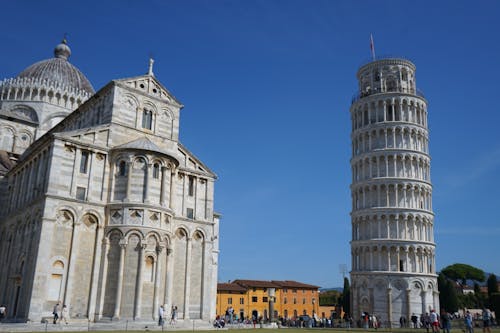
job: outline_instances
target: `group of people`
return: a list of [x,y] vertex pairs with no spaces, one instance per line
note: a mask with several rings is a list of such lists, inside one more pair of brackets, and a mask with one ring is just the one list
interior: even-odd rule
[[[487,333],[485,332],[491,333],[491,326],[493,321],[493,317],[491,312],[490,310],[485,308],[482,312],[480,318],[482,319],[483,325],[483,333]],[[474,319],[470,311],[466,311],[466,313],[464,317],[464,322],[466,330],[467,333],[473,333],[474,331]]]
[[[166,313],[165,315],[165,310],[163,305],[160,305],[159,309],[158,310],[158,324],[159,326],[163,326],[164,324]],[[178,310],[177,306],[173,305],[172,305],[171,309],[170,318],[170,325],[174,325],[175,324],[177,320]]]
[[[451,323],[454,318],[455,317],[448,312],[444,311],[439,315],[432,309],[431,312],[420,315],[420,322],[419,324],[418,316],[413,313],[411,317],[411,320],[413,328],[425,328],[427,332],[438,333],[442,329],[444,333],[449,333],[451,328]],[[483,333],[491,333],[490,328],[492,324],[493,318],[491,311],[484,308],[480,317],[478,313],[476,320],[478,321],[482,318],[483,326]],[[466,311],[463,318],[463,325],[465,333],[474,333],[474,317],[470,311]],[[406,321],[402,316],[400,320],[401,327],[405,327]]]
[[57,302],[53,309],[53,324],[57,324],[58,320],[61,324],[64,320],[65,324],[68,324],[69,312],[68,308],[64,303],[61,309],[60,304],[60,302]]

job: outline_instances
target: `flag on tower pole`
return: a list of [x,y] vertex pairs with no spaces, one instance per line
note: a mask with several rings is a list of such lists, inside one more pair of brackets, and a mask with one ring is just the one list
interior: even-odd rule
[[370,48],[373,61],[375,61],[375,50],[374,45],[373,36],[374,35],[370,34]]

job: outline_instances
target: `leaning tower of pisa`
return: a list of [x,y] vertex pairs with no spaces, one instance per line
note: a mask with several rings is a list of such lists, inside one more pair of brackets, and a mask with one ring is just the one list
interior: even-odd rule
[[353,99],[350,110],[352,123],[352,157],[351,161],[352,177],[351,193],[352,197],[352,234],[351,251],[352,255],[351,294],[352,313],[354,320],[358,320],[363,312],[376,315],[384,326],[395,326],[403,316],[408,322],[413,313],[418,316],[433,309],[440,311],[435,266],[435,246],[433,233],[432,190],[428,144],[427,101],[416,88],[414,63],[404,59],[378,59],[363,66],[358,70],[359,91]]

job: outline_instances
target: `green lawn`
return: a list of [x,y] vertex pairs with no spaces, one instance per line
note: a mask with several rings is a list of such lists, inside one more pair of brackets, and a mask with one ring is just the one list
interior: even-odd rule
[[[308,328],[294,328],[272,329],[264,329],[258,328],[254,329],[250,328],[240,329],[235,328],[233,329],[207,330],[195,330],[196,333],[213,333],[218,331],[221,333],[225,332],[250,331],[253,333],[271,333],[271,331],[283,330],[290,331],[290,333],[296,332],[299,333],[348,333],[377,332],[411,333],[426,333],[425,329],[403,329],[399,328],[387,329],[382,328],[377,330],[371,329],[367,330],[361,329],[351,329],[349,330],[341,328],[334,329],[326,328],[327,329],[317,328],[312,329]],[[98,331],[90,330],[90,332],[97,333],[124,332],[124,331],[112,330]],[[189,332],[194,332],[191,330],[187,330],[183,331],[179,330],[172,330],[164,329],[165,332],[169,331],[178,333]],[[461,329],[457,328],[450,330],[450,333],[462,333]],[[500,328],[491,328],[491,333],[500,333]],[[127,332],[133,333],[144,332],[147,330],[128,330]],[[482,333],[482,328],[476,328],[473,333]],[[162,332],[159,330],[155,329],[149,332]],[[72,333],[72,332],[64,330],[64,333]]]

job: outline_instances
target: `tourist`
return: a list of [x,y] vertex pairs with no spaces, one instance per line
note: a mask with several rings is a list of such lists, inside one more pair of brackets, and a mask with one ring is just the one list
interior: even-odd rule
[[430,323],[431,323],[429,313],[426,313],[421,315],[421,327],[423,327],[425,328],[427,333],[429,333]]
[[483,324],[483,332],[486,332],[491,333],[491,329],[490,328],[491,324],[491,320],[492,316],[491,312],[489,309],[485,309],[483,308],[482,316]]
[[171,312],[171,317],[170,324],[172,325],[176,323],[177,316],[177,312],[178,310],[177,306],[174,306],[173,304]]
[[438,316],[435,310],[433,309],[432,309],[429,317],[432,330],[433,333],[438,333],[439,331],[439,321]]
[[399,320],[400,322],[400,326],[401,328],[405,328],[406,326],[406,318],[405,316],[401,316]]
[[470,311],[467,311],[465,316],[464,318],[464,322],[466,330],[467,333],[473,333],[473,319],[471,314]]
[[451,319],[452,319],[451,315],[447,312],[443,310],[441,314],[441,322],[443,333],[448,333],[450,332],[451,324]]
[[418,328],[418,316],[414,313],[412,313],[411,320],[413,324],[413,328]]
[[2,304],[0,307],[0,321],[1,323],[6,316],[6,306]]
[[164,310],[163,305],[160,305],[159,309],[158,310],[158,326],[163,326],[164,322]]
[[59,310],[60,304],[61,303],[57,302],[53,309],[53,324],[56,324],[58,319],[59,319],[59,314],[60,308]]
[[60,322],[61,324],[64,319],[65,324],[69,324],[68,323],[67,319],[69,315],[69,311],[67,306],[64,303],[61,312]]

